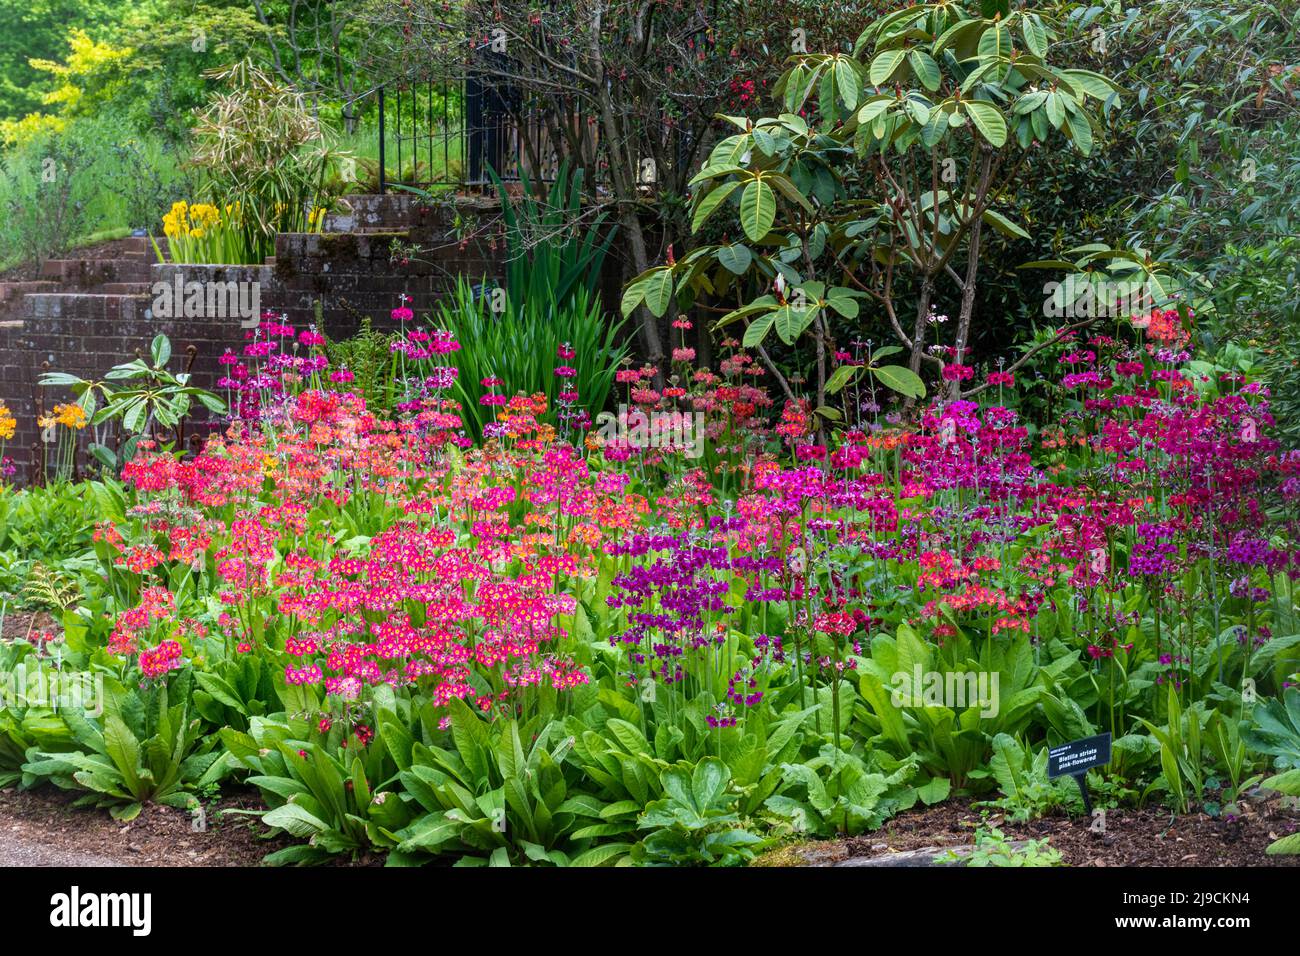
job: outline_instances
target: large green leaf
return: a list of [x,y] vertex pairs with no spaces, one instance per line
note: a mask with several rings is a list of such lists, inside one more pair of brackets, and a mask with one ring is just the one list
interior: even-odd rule
[[965,101],[963,105],[967,114],[986,141],[996,148],[1000,148],[1005,144],[1008,133],[1006,122],[998,108],[992,104],[980,101]]
[[927,394],[924,384],[918,375],[906,367],[893,365],[871,367],[871,374],[886,387],[907,397],[921,399]]
[[729,244],[718,247],[716,255],[719,262],[729,271],[737,275],[743,274],[750,266],[753,260],[752,252],[748,247],[742,244]]
[[771,229],[775,219],[776,207],[775,194],[771,186],[760,178],[756,178],[745,186],[741,199],[741,224],[747,237],[754,242],[762,240]]
[[142,792],[142,782],[139,771],[140,751],[139,743],[122,719],[115,714],[107,714],[104,720],[104,749],[122,776],[128,791],[139,799],[150,795]]
[[941,76],[938,64],[927,52],[915,47],[908,55],[908,62],[917,77],[925,88],[933,92],[939,89],[941,82]]
[[1029,233],[1016,223],[994,210],[985,210],[982,216],[983,220],[992,226],[999,232],[1005,235],[1027,239],[1031,238]]
[[1040,58],[1046,55],[1048,40],[1046,31],[1038,15],[1032,14],[1022,14],[1020,22],[1021,32],[1025,40],[1026,45],[1032,54]]
[[726,789],[730,774],[726,764],[714,757],[706,757],[697,764],[692,779],[692,790],[695,803],[701,814],[705,813],[719,801]]
[[722,184],[702,197],[693,216],[691,228],[693,232],[699,230],[703,224],[722,202],[726,200],[741,183],[733,180]]
[[154,366],[160,368],[164,366],[169,362],[172,352],[170,341],[165,334],[159,333],[153,340],[151,344],[151,358]]
[[837,90],[841,99],[849,111],[854,110],[859,103],[860,85],[858,75],[851,62],[847,59],[838,59],[833,68]]
[[770,311],[759,316],[749,324],[743,337],[742,344],[747,348],[753,348],[761,344],[774,325],[776,311]]
[[857,365],[842,365],[836,369],[826,383],[825,389],[828,394],[836,394],[852,379],[856,376],[863,366]]
[[261,819],[266,825],[282,829],[296,837],[309,838],[328,829],[328,825],[323,821],[296,804],[289,803],[265,813]]
[[906,56],[906,51],[902,49],[892,49],[881,52],[873,59],[869,71],[869,79],[873,86],[882,86],[892,75],[902,63]]

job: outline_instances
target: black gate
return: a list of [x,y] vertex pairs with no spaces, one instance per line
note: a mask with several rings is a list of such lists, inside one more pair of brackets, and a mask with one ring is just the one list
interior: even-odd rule
[[[472,72],[460,80],[436,80],[380,87],[375,92],[378,110],[378,187],[381,194],[398,185],[426,189],[469,187],[485,189],[491,187],[490,169],[504,181],[553,181],[562,158],[573,153],[573,143],[595,145],[590,123],[575,110],[524,102],[524,98],[507,83]],[[564,140],[557,150],[556,138]]]

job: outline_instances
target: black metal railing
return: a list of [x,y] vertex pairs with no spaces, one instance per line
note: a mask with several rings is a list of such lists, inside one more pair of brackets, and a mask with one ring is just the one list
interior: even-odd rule
[[398,185],[420,188],[456,187],[490,188],[492,170],[504,181],[553,181],[563,158],[594,154],[594,135],[589,122],[576,110],[560,105],[528,102],[509,86],[472,74],[458,80],[442,80],[382,86],[374,91],[378,114],[378,189],[381,194]]

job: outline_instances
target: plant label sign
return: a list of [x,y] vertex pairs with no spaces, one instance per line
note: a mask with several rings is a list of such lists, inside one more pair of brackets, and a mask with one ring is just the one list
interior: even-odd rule
[[1110,733],[1104,733],[1099,735],[1078,740],[1049,749],[1048,773],[1049,779],[1067,775],[1075,776],[1110,762],[1112,737]]
[[1049,749],[1048,774],[1050,780],[1067,774],[1074,778],[1082,795],[1087,815],[1091,818],[1092,810],[1091,801],[1086,781],[1086,771],[1110,763],[1112,746],[1112,735],[1108,732],[1074,741]]

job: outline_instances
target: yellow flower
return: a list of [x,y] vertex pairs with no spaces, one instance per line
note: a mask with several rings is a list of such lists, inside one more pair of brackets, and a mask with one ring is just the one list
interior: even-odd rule
[[16,420],[4,402],[0,402],[0,440],[8,440],[14,437],[16,430]]
[[78,404],[60,404],[55,406],[54,413],[57,423],[76,430],[84,428],[88,424],[85,410]]
[[196,227],[209,227],[217,225],[220,221],[220,214],[215,206],[208,204],[194,204],[189,211],[191,220],[195,223]]

